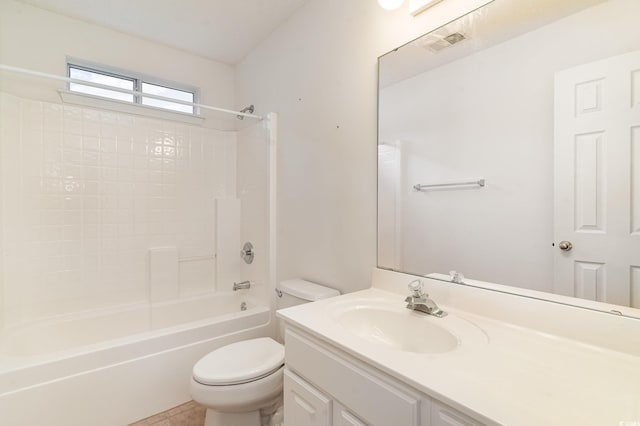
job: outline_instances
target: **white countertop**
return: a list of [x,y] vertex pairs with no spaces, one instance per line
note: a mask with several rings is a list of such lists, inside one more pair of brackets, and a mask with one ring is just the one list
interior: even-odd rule
[[[487,423],[515,426],[573,425],[622,426],[640,426],[640,357],[635,354],[619,352],[533,329],[520,326],[439,303],[449,316],[442,319],[429,317],[436,322],[451,318],[467,320],[481,329],[486,335],[485,340],[471,339],[465,341],[465,333],[456,333],[454,324],[450,330],[459,335],[461,343],[455,351],[439,354],[430,354],[407,352],[386,348],[358,337],[335,321],[336,307],[351,303],[355,306],[370,303],[391,303],[404,308],[404,297],[396,293],[374,288],[278,311],[278,317],[336,346],[349,354],[374,366],[426,394]],[[640,344],[640,336],[632,336]]]

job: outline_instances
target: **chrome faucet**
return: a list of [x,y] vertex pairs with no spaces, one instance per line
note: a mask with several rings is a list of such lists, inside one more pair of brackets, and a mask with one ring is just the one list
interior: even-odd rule
[[437,317],[441,318],[447,315],[447,313],[441,310],[437,305],[423,290],[423,284],[421,280],[417,279],[409,283],[408,287],[412,294],[406,298],[407,308],[413,310],[425,313]]
[[239,283],[234,282],[233,289],[233,291],[236,291],[242,289],[249,289],[251,286],[251,281],[247,280]]

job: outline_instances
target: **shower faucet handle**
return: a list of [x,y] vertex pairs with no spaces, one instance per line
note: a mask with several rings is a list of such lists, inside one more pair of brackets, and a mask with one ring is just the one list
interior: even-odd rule
[[250,264],[252,263],[255,256],[255,253],[254,248],[251,242],[246,242],[240,252],[240,257],[246,262],[244,263]]
[[240,251],[240,257],[244,258],[246,256],[252,256],[254,253],[252,249],[249,249],[245,250],[244,249]]

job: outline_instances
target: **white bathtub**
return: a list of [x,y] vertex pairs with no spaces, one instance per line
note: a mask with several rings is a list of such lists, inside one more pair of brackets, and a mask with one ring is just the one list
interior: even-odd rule
[[[240,293],[222,293],[155,305],[140,305],[75,315],[13,328],[0,334],[0,425],[14,426],[40,424],[51,426],[96,425],[123,425],[167,409],[189,400],[188,389],[191,368],[198,359],[211,350],[234,341],[266,335],[271,316],[267,304],[258,304]],[[247,302],[247,310],[241,311],[240,302]]]

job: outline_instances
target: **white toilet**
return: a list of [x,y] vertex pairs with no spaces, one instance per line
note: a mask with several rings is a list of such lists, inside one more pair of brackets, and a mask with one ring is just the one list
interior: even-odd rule
[[[283,383],[284,357],[284,346],[271,338],[265,337],[237,342],[217,349],[200,359],[194,366],[190,387],[191,396],[194,400],[207,408],[205,422],[205,426],[259,426],[266,420],[281,406]],[[282,281],[278,289],[277,309],[283,308],[340,295],[337,290],[299,279]]]

